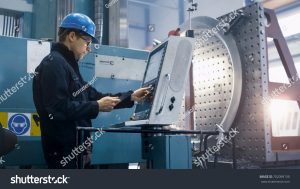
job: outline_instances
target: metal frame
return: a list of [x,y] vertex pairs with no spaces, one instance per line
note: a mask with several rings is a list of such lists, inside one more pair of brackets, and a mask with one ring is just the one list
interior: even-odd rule
[[[289,79],[291,79],[298,75],[292,56],[287,45],[287,43],[282,33],[275,14],[274,10],[269,9],[265,9],[264,13],[268,22],[266,28],[266,37],[269,37],[273,39],[275,45],[280,57],[282,64]],[[271,135],[271,140],[272,148],[271,146],[272,151],[276,152],[291,151],[300,151],[300,136],[275,137]],[[286,92],[274,97],[274,98],[278,99],[293,100],[298,102],[298,106],[300,107],[300,82],[296,81],[292,87],[288,88]],[[283,83],[269,82],[269,92],[273,91],[283,85]],[[298,156],[300,158],[300,152]]]
[[[170,130],[159,128],[161,129],[149,128],[143,128],[139,127],[133,128],[124,127],[122,128],[101,128],[101,131],[111,133],[138,133],[145,134],[145,137],[149,137],[157,135],[175,135],[182,134],[189,135],[187,134],[205,135],[204,146],[204,152],[208,149],[207,141],[209,137],[210,136],[215,135],[219,135],[220,131],[206,131],[184,130]],[[77,132],[77,146],[80,144],[84,143],[84,133],[87,132],[98,132],[100,128],[90,127],[78,127],[76,128]],[[235,142],[233,139],[232,152],[232,159],[233,167],[234,169],[238,166],[236,166]],[[78,158],[78,165],[79,170],[84,168],[83,159],[83,154],[81,153]],[[228,132],[223,133],[227,135],[228,135]]]

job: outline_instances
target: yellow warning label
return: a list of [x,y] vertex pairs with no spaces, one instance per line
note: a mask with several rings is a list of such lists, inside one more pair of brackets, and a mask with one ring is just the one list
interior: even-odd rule
[[40,119],[38,114],[36,113],[32,113],[31,116],[31,134],[29,135],[34,136],[41,136],[40,125]]
[[7,128],[8,122],[8,113],[6,112],[0,112],[0,121],[1,125],[5,128]]

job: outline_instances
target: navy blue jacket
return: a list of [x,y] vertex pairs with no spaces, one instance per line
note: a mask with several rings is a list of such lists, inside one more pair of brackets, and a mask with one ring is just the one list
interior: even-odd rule
[[[110,94],[102,94],[90,86],[88,88],[84,87],[87,83],[83,80],[79,70],[78,62],[75,59],[73,52],[69,51],[67,47],[60,43],[58,43],[53,45],[52,49],[50,54],[44,58],[40,64],[36,69],[36,73],[33,82],[33,96],[35,105],[40,118],[42,143],[45,156],[47,161],[47,154],[57,153],[62,155],[70,152],[76,145],[76,126],[91,127],[91,119],[96,118],[99,112],[98,104],[96,101],[106,96],[128,96],[114,108],[130,108],[135,104],[130,99],[132,91],[126,93],[119,93],[114,95]],[[76,93],[76,91],[81,91],[80,93]],[[85,88],[85,90],[79,90]]]

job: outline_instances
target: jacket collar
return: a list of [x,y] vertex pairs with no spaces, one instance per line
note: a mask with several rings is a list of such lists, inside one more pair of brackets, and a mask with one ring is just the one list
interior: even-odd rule
[[78,75],[80,75],[79,71],[79,67],[78,62],[75,58],[74,53],[67,48],[64,44],[60,43],[54,43],[52,47],[52,51],[56,51],[60,53],[67,61],[67,63],[71,65],[71,66]]

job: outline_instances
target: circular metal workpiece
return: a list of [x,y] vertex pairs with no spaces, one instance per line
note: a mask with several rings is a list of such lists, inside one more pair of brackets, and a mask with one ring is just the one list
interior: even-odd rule
[[[196,40],[195,48],[193,54],[193,78],[195,101],[195,126],[196,130],[217,130],[217,123],[226,131],[228,131],[232,125],[236,116],[240,102],[242,90],[242,67],[238,49],[234,39],[230,32],[225,35],[223,30],[226,25],[224,22],[208,17],[196,17],[191,20],[191,29],[194,30],[194,36]],[[188,21],[181,28],[181,32],[190,29]]]

